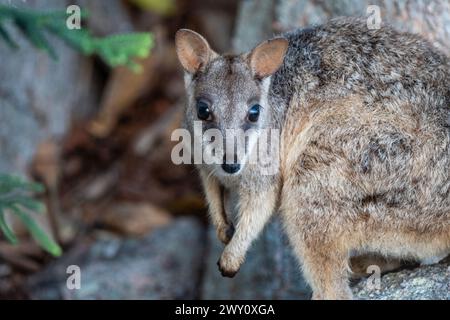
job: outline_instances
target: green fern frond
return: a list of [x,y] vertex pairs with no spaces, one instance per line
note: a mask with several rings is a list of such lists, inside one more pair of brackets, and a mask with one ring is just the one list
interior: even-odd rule
[[[21,9],[0,5],[0,37],[3,38],[8,45],[14,48],[17,46],[1,23],[5,20],[10,20],[13,24],[17,26],[26,37],[34,46],[47,52],[51,56],[56,59],[57,55],[46,38],[46,33],[50,33],[65,41],[68,45],[86,55],[98,55],[104,62],[112,67],[123,65],[131,68],[136,71],[140,70],[139,65],[133,60],[136,58],[143,58],[148,56],[154,44],[153,38],[150,33],[134,33],[113,35],[101,38],[91,35],[90,31],[86,29],[69,29],[66,24],[67,14],[61,11],[53,11],[43,12],[22,8]],[[89,14],[85,11],[82,11],[81,18],[86,18]]]
[[55,256],[61,256],[62,250],[59,245],[49,238],[48,236],[30,216],[20,207],[20,206],[16,205],[12,207],[12,211],[18,216],[29,231],[37,243],[39,243],[43,249]]
[[26,181],[23,179],[15,176],[0,174],[0,229],[8,241],[14,244],[18,244],[18,239],[8,225],[5,218],[6,213],[16,214],[36,241],[41,247],[50,253],[55,256],[61,255],[62,251],[60,247],[48,236],[30,216],[30,212],[35,212],[37,213],[45,211],[45,207],[42,202],[35,200],[32,196],[33,193],[38,193],[44,190],[43,186],[39,184]]
[[151,11],[164,16],[169,16],[173,15],[176,11],[177,6],[176,5],[176,0],[128,0],[137,6],[142,9]]
[[9,227],[5,219],[4,213],[5,215],[5,210],[2,205],[1,207],[0,205],[0,229],[10,243],[15,244],[19,243],[18,242],[18,240],[14,233]]
[[0,23],[0,37],[2,37],[5,42],[13,49],[17,49],[18,47],[18,46],[12,39],[8,33]]

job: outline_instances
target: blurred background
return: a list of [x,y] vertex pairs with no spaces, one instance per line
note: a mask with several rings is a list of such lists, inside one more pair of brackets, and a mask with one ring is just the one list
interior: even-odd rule
[[[368,5],[378,5],[383,21],[424,36],[443,52],[450,52],[450,4],[448,0],[362,0],[128,0],[63,1],[57,0],[0,0],[0,36],[0,174],[8,175],[0,186],[0,211],[4,211],[9,228],[14,232],[18,244],[12,244],[3,228],[0,237],[0,299],[249,299],[308,299],[310,295],[277,220],[273,221],[253,247],[243,268],[234,280],[221,278],[216,266],[222,247],[209,226],[199,181],[193,166],[175,166],[171,161],[171,132],[180,126],[184,97],[183,76],[174,51],[174,34],[180,28],[190,28],[204,35],[216,51],[246,51],[264,39],[289,29],[323,22],[335,16],[368,16]],[[135,60],[141,70],[104,59],[110,52],[94,54],[84,47],[84,51],[67,45],[58,34],[45,34],[44,40],[29,30],[37,30],[47,18],[28,24],[32,12],[64,11],[73,3],[89,13],[81,25],[99,38],[122,33],[147,32],[144,48],[150,50],[148,55],[139,51]],[[2,189],[9,190],[9,174],[39,182],[45,188],[32,197],[46,206],[44,215],[27,212],[50,239],[46,239],[26,223],[1,206],[7,195]],[[79,266],[81,274],[81,289],[69,289],[67,268],[72,265]],[[32,10],[9,20],[6,8]],[[51,246],[53,242],[58,243],[63,253]],[[18,48],[13,49],[7,42],[12,39]],[[435,287],[429,294],[439,294]]]

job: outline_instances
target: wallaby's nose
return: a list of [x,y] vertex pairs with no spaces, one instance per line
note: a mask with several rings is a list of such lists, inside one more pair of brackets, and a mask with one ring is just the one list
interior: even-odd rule
[[237,161],[236,156],[233,163],[226,163],[226,157],[224,156],[222,167],[222,169],[226,172],[230,174],[233,174],[239,171],[240,169],[240,165]]
[[224,171],[230,174],[233,174],[239,171],[240,169],[240,164],[228,164],[224,163],[223,165],[222,163],[222,167]]

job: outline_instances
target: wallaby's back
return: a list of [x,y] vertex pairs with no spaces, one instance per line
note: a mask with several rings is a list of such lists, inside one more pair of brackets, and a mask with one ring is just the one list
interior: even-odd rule
[[[332,206],[339,218],[328,228],[355,230],[355,223],[376,229],[382,225],[391,227],[393,231],[414,230],[430,233],[449,229],[450,221],[450,67],[448,58],[419,37],[384,27],[379,30],[368,30],[364,21],[353,19],[338,19],[318,27],[286,33],[290,43],[283,67],[274,75],[272,86],[272,105],[288,105],[283,126],[286,150],[282,155],[282,172],[286,181],[284,189],[292,193],[284,196],[290,211],[294,205],[313,204],[316,216],[327,215]],[[310,229],[318,222],[311,219],[311,225],[305,227]]]
[[372,102],[389,100],[410,102],[417,112],[449,112],[450,104],[450,65],[449,58],[418,36],[408,33],[402,33],[388,27],[372,30],[367,29],[365,20],[350,18],[338,18],[320,26],[292,31],[282,35],[289,40],[289,46],[283,66],[273,77],[272,94],[276,99],[290,99],[294,94],[312,92],[325,98],[344,96],[350,93],[358,93],[364,96],[365,102],[369,107]]

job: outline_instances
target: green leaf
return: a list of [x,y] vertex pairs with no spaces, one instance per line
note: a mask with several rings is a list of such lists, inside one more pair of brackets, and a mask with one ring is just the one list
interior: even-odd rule
[[5,213],[9,212],[18,216],[40,246],[55,256],[61,255],[61,248],[53,241],[52,241],[27,212],[45,212],[45,207],[43,203],[33,198],[32,194],[36,192],[41,192],[45,189],[41,184],[29,182],[19,177],[10,175],[0,174],[0,229],[10,243],[19,243],[17,238],[7,224],[4,218]]
[[19,188],[23,186],[23,184],[20,178],[18,177],[8,175],[0,174],[0,194],[4,194],[12,191],[17,188]]
[[13,232],[9,227],[6,221],[5,220],[4,213],[2,209],[2,207],[0,207],[0,229],[10,243],[15,244],[19,243],[17,238]]
[[[67,14],[63,11],[38,11],[30,9],[0,5],[0,22],[7,19],[13,22],[17,26],[33,45],[48,52],[49,55],[55,59],[57,58],[56,53],[48,41],[45,34],[49,32],[60,38],[73,48],[86,55],[96,54],[107,64],[112,67],[121,66],[127,66],[136,71],[140,71],[133,59],[138,58],[143,58],[148,56],[153,46],[153,36],[149,33],[134,33],[113,35],[101,38],[95,37],[86,29],[74,30],[68,29],[66,25]],[[172,7],[173,0],[164,2],[154,1],[154,5],[165,10]],[[11,45],[11,40],[6,30],[2,28],[0,30],[0,38],[2,38]],[[84,18],[89,14],[82,10],[81,17]]]
[[0,24],[0,35],[5,41],[12,49],[17,49],[18,47],[18,46],[12,39],[9,34],[4,27]]
[[0,174],[0,195],[11,192],[17,189],[29,192],[42,193],[45,189],[42,184],[25,181],[25,180],[17,176],[2,174]]
[[8,198],[3,201],[6,205],[11,206],[18,204],[29,210],[34,212],[41,213],[45,211],[45,207],[42,202],[36,200],[30,197],[25,196],[21,196],[17,195],[19,196],[12,196]]
[[174,14],[176,11],[176,4],[175,0],[129,0],[133,3],[142,9],[151,11],[161,15],[168,16]]
[[14,213],[18,216],[27,228],[32,235],[35,240],[47,251],[54,256],[59,256],[62,254],[62,250],[60,246],[48,237],[47,235],[39,226],[28,214],[24,212],[18,207],[14,205],[13,209]]
[[45,37],[40,28],[34,23],[29,21],[17,20],[16,18],[16,24],[19,28],[24,34],[36,47],[45,51],[53,58],[56,59],[57,57],[56,53]]
[[71,45],[80,47],[86,54],[96,54],[107,64],[113,67],[122,66],[128,66],[133,70],[137,70],[133,61],[133,58],[144,58],[148,56],[154,44],[152,35],[148,33],[119,34],[101,38],[90,37],[90,36],[87,32],[82,33],[76,31],[72,33],[66,33],[61,34]]

